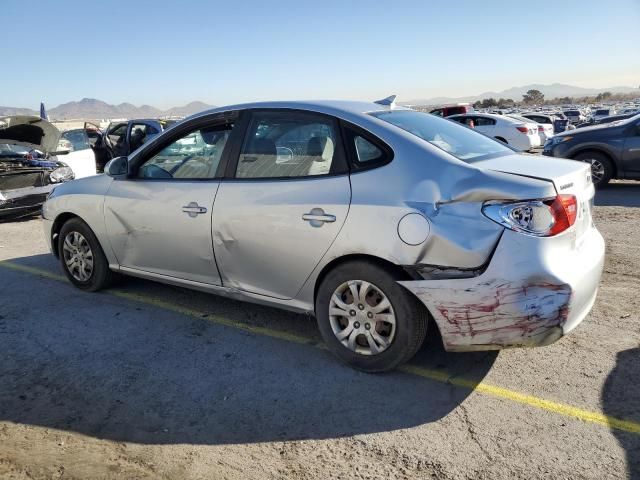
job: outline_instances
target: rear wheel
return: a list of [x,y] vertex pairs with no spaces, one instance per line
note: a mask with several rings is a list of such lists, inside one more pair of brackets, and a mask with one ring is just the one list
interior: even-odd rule
[[368,372],[380,372],[390,370],[407,361],[418,351],[426,335],[428,319],[427,309],[410,293],[396,282],[401,278],[392,272],[371,262],[358,261],[343,264],[330,271],[320,285],[316,300],[316,315],[319,328],[325,342],[331,351],[340,359],[354,368]]
[[114,277],[113,272],[109,269],[108,262],[100,245],[95,235],[86,223],[78,218],[72,218],[62,225],[58,239],[59,258],[66,275],[75,286],[83,290],[96,291],[106,287],[111,283]]
[[575,160],[583,161],[591,164],[591,170],[592,180],[596,188],[604,187],[610,180],[613,176],[613,165],[610,159],[605,154],[594,151],[587,151],[579,154],[574,157]]

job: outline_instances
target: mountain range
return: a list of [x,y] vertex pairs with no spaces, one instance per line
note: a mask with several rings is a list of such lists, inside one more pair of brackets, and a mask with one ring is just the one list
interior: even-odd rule
[[[162,110],[149,105],[136,106],[130,103],[122,103],[114,106],[98,99],[85,98],[79,101],[68,102],[47,110],[48,117],[52,120],[87,119],[139,118],[156,118],[166,116],[176,116],[183,117],[214,107],[203,102],[195,101],[183,106]],[[39,111],[25,108],[5,107],[0,106],[0,116],[17,115],[39,115]]]
[[436,105],[449,103],[468,102],[473,102],[490,98],[500,99],[498,98],[510,99],[517,101],[522,101],[522,97],[528,90],[535,89],[541,91],[547,99],[566,97],[581,97],[593,95],[607,91],[613,93],[637,93],[640,98],[640,89],[636,88],[621,86],[602,88],[587,88],[558,83],[551,84],[531,84],[517,87],[513,87],[498,92],[494,91],[485,92],[480,94],[462,97],[435,97],[399,102],[406,105],[408,104],[415,105]]
[[[79,101],[68,102],[47,110],[48,116],[52,120],[87,119],[144,118],[154,118],[166,116],[184,117],[214,107],[203,102],[195,101],[183,106],[162,110],[149,105],[136,106],[130,103],[123,103],[116,105],[112,105],[97,99],[84,98]],[[555,83],[550,85],[540,84],[532,84],[511,88],[497,92],[491,91],[476,95],[460,97],[435,97],[399,102],[405,105],[436,105],[448,103],[471,102],[488,98],[503,98],[521,101],[524,94],[531,89],[539,90],[549,99],[564,97],[582,97],[608,91],[612,93],[637,93],[640,98],[640,89],[622,86],[602,88],[585,88],[565,84]],[[17,115],[39,115],[39,111],[26,108],[6,107],[0,106],[0,116]]]

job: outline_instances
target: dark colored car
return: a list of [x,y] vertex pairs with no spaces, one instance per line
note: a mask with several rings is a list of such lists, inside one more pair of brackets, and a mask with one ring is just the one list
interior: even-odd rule
[[18,218],[40,212],[42,205],[55,185],[73,179],[75,173],[64,163],[59,161],[53,156],[61,133],[52,125],[36,116],[13,116],[0,118],[0,221]]
[[597,188],[606,185],[610,179],[629,179],[640,180],[640,115],[636,115],[630,118],[606,124],[591,126],[566,132],[556,135],[545,143],[543,155],[574,159],[591,163],[593,182]]
[[110,159],[115,157],[128,155],[172,125],[176,121],[172,120],[140,119],[126,121],[112,122],[107,128],[102,137],[102,142],[101,146],[106,150],[106,154]]
[[442,117],[448,117],[453,115],[464,114],[470,113],[474,111],[473,107],[469,105],[456,105],[452,106],[445,106],[430,111],[431,114]]
[[601,118],[592,122],[586,122],[576,125],[577,128],[581,128],[589,126],[604,124],[627,119],[632,117],[638,114],[638,111],[633,113],[616,115],[613,115]]

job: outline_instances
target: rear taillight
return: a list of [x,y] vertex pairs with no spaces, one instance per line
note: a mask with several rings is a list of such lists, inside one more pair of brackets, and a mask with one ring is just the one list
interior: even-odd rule
[[526,126],[519,126],[515,128],[520,132],[526,134],[530,131],[529,130]]
[[577,198],[573,195],[562,194],[550,199],[524,201],[518,202],[486,202],[482,210],[485,216],[509,229],[534,236],[547,237],[556,235],[570,228],[575,222],[577,214]]
[[577,200],[574,195],[562,194],[556,197],[552,202],[548,204],[553,212],[555,222],[550,231],[550,236],[555,235],[567,229],[574,224],[577,216]]

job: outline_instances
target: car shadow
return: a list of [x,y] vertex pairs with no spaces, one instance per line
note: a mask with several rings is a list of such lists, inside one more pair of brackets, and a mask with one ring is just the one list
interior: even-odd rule
[[[140,303],[107,293],[85,293],[73,288],[70,284],[0,267],[0,354],[1,358],[0,420],[75,432],[101,439],[146,444],[220,444],[332,438],[409,428],[437,421],[452,412],[473,391],[400,371],[375,375],[358,372],[342,365],[321,346],[314,321],[305,316],[135,279],[123,280],[118,289],[207,312],[202,317],[180,314],[147,302]],[[437,335],[432,335],[411,363],[429,371],[461,376],[479,383],[490,370],[498,353],[445,353]],[[311,338],[308,344],[284,341],[280,335],[260,335],[210,321],[211,317]],[[52,256],[41,255],[11,260],[16,264],[61,273]]]
[[597,190],[594,201],[596,206],[612,206],[635,207],[640,207],[640,182],[612,182],[604,188]]
[[[602,393],[602,401],[604,412],[608,416],[627,420],[640,424],[640,384],[638,380],[640,373],[640,348],[633,348],[618,353],[615,366],[609,374],[605,382]],[[619,443],[626,453],[629,480],[640,480],[640,432],[631,433],[612,427],[612,432],[616,437]]]

